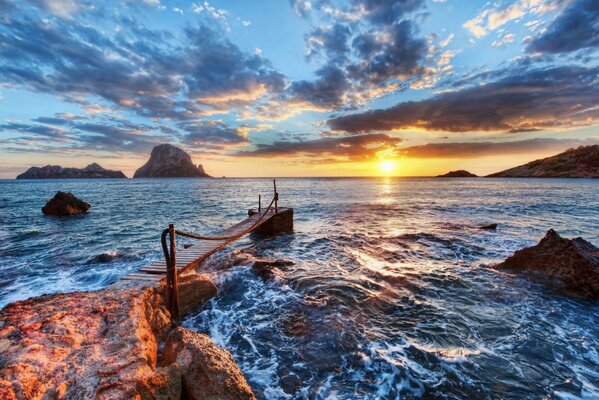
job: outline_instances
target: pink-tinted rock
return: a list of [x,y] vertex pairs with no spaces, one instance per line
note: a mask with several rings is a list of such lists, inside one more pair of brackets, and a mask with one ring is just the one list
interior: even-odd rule
[[158,339],[165,336],[172,324],[168,311],[164,308],[162,296],[158,289],[136,289],[104,290],[84,293],[80,292],[46,295],[10,304],[0,312],[0,399],[130,399],[179,398],[181,389],[180,374],[177,364],[156,370]]
[[75,197],[73,194],[59,191],[52,199],[48,201],[41,211],[46,215],[63,216],[70,216],[82,214],[87,212],[91,206],[87,203]]
[[178,277],[179,293],[179,303],[181,316],[191,311],[197,310],[201,305],[212,297],[216,295],[217,289],[215,285],[209,276],[205,274],[192,274],[190,275]]
[[256,399],[242,373],[230,353],[213,343],[207,335],[195,332],[179,327],[171,332],[168,337],[162,355],[162,364],[167,365],[176,362],[181,368],[183,387],[183,391],[188,399],[195,400],[233,400]]
[[523,249],[516,252],[502,263],[498,264],[496,268],[528,272],[552,284],[556,284],[576,296],[588,299],[599,299],[599,249],[581,238],[571,239],[562,238],[551,228],[542,240],[535,246]]

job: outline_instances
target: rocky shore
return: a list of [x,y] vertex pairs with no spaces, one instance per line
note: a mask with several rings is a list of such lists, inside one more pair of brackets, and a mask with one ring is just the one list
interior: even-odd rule
[[[164,305],[164,286],[121,288],[116,287],[92,292],[77,292],[46,295],[10,304],[0,312],[0,398],[5,399],[193,399],[255,399],[253,394],[240,370],[229,353],[216,345],[205,335],[177,327]],[[217,292],[210,278],[205,275],[192,275],[182,279],[182,290],[196,295],[184,297],[183,310],[192,310]],[[164,350],[161,355],[159,349],[165,343]]]
[[95,163],[93,163],[83,168],[66,168],[56,165],[49,165],[42,167],[31,167],[25,172],[17,176],[16,179],[96,179],[109,178],[113,179],[118,178],[127,178],[121,171],[108,170]]

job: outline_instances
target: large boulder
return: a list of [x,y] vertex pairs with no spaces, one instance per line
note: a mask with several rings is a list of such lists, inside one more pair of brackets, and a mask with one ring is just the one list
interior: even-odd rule
[[65,216],[70,216],[82,214],[87,212],[91,206],[91,205],[75,197],[73,194],[65,192],[58,191],[54,197],[46,203],[46,205],[42,208],[42,212],[46,215]]
[[205,274],[193,274],[189,275],[178,277],[179,297],[179,311],[181,315],[183,315],[193,310],[197,310],[199,306],[211,298],[216,295],[217,289],[215,285],[209,276]]
[[524,271],[532,274],[550,283],[554,284],[579,297],[590,299],[599,299],[599,249],[580,237],[570,240],[560,236],[551,228],[542,240],[535,246],[516,251],[512,256],[495,267],[515,271]]
[[141,289],[126,289],[46,295],[10,304],[0,311],[0,399],[148,399],[163,398],[178,399],[181,394],[181,377],[179,367],[175,364],[156,369],[158,341],[165,337],[172,325],[170,315],[164,307],[164,298],[160,288]]
[[170,333],[165,344],[162,356],[162,365],[177,363],[181,370],[182,376],[183,392],[189,400],[233,400],[256,399],[252,391],[230,353],[213,343],[207,335],[195,332],[179,327]]
[[135,172],[133,178],[165,178],[188,177],[210,177],[204,170],[202,165],[195,166],[192,161],[190,155],[183,150],[170,144],[162,144],[153,148],[149,160]]

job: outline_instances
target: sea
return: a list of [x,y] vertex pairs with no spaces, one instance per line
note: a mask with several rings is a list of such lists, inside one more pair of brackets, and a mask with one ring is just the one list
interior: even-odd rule
[[[181,321],[185,327],[205,333],[234,356],[258,399],[599,399],[599,303],[574,298],[525,276],[499,271],[492,267],[521,248],[536,244],[551,227],[564,237],[582,237],[599,246],[599,180],[569,179],[312,178],[277,179],[280,206],[295,208],[294,233],[272,236],[254,233],[208,259],[202,267],[217,283],[218,295]],[[210,235],[247,217],[247,208],[256,207],[261,193],[264,205],[273,197],[273,182],[269,179],[108,179],[104,180],[0,180],[0,305],[51,292],[102,289],[126,275],[161,258],[160,232],[172,222],[178,229]],[[93,206],[87,215],[67,218],[43,216],[40,209],[58,190],[71,192]],[[267,280],[251,267],[256,260],[282,260]],[[498,223],[497,230],[479,230],[479,226]],[[180,246],[194,241],[180,238]]]

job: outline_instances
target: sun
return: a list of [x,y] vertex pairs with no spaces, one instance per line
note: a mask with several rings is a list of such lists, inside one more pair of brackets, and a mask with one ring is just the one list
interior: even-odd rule
[[384,159],[386,160],[381,160],[379,163],[379,169],[383,175],[388,175],[392,174],[395,170],[397,166],[395,161],[390,159]]

